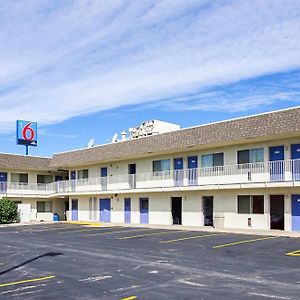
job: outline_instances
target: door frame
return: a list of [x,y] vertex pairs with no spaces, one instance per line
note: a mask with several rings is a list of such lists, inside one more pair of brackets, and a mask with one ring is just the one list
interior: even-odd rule
[[[139,203],[140,219],[140,224],[149,224],[149,198],[147,197],[140,197],[139,199]],[[147,222],[143,222],[145,221],[142,222],[142,218],[144,215],[142,215],[142,204],[141,206],[143,200],[147,200]]]
[[[125,198],[124,199],[124,223],[127,224],[131,224],[131,198],[129,197]],[[130,202],[129,203],[129,211],[126,210],[126,201]],[[127,223],[126,218],[126,212],[129,213],[129,220]]]
[[[286,209],[285,202],[285,194],[280,193],[278,194],[269,194],[269,219],[270,217],[269,222],[269,229],[272,230],[273,230],[271,227],[272,223],[271,210],[271,197],[273,196],[277,197],[275,196],[282,196],[283,198],[283,229],[278,229],[279,230],[284,231],[285,229],[286,220],[285,219],[285,207]],[[273,229],[275,230],[277,230],[277,229]]]
[[[183,209],[183,197],[181,196],[182,197],[178,196],[172,196],[170,200],[171,200],[171,213],[172,221],[172,225],[182,225]],[[177,223],[174,223],[173,212],[173,199],[177,199],[175,198],[179,199],[180,197],[181,206],[180,219],[179,221],[181,222]]]
[[[292,216],[291,225],[291,230],[294,231],[299,232],[300,230],[300,202],[299,205],[299,216],[297,211],[297,214],[294,214],[295,210],[294,204],[295,200],[298,202],[299,202],[300,194],[291,194],[291,218]],[[294,199],[296,198],[299,198],[299,199]]]
[[[274,162],[279,161],[277,162],[284,161],[285,159],[285,145],[279,145],[275,146],[269,146],[269,152],[270,170],[270,180],[273,181],[284,181],[285,176],[284,171],[285,173],[284,167],[284,163],[280,164],[274,164],[273,166],[272,162]],[[271,149],[275,149],[273,148],[282,148],[283,150],[283,159],[272,159],[271,161]]]
[[[99,215],[100,222],[106,223],[110,223],[111,221],[111,198],[100,198],[99,201],[99,207],[100,217]],[[101,202],[103,203],[103,200],[108,201],[110,202],[108,202],[109,204],[109,211],[108,209],[109,213],[108,218],[109,220],[108,221],[104,220],[101,220],[101,214],[102,210],[100,209],[104,206],[102,206],[103,204],[101,206]],[[104,209],[103,212],[104,214]]]
[[[71,199],[71,220],[74,221],[78,221],[79,219],[79,212],[78,214],[79,210],[79,200],[77,199]],[[76,201],[77,203],[77,209],[75,210],[73,208],[73,202]],[[77,215],[75,219],[73,217],[75,212],[78,213],[75,215]]]
[[7,188],[8,174],[7,172],[0,172],[2,178],[2,176],[7,180],[0,180],[0,191],[1,193],[5,193],[7,192]]
[[[128,166],[128,178],[129,186],[131,189],[135,189],[136,187],[136,172],[137,164],[135,163],[129,163]],[[132,168],[133,166],[133,170]]]
[[[214,227],[214,196],[202,196],[202,208],[204,220],[203,221],[203,225],[206,226],[210,226]],[[206,225],[205,222],[205,215],[206,217],[205,210],[205,202],[207,198],[211,198],[212,200],[212,224],[210,225]]]
[[[177,157],[173,159],[173,163],[174,177],[174,182],[175,186],[183,186],[184,176],[184,161],[183,157]],[[181,168],[178,169],[176,166],[178,161],[181,161]]]

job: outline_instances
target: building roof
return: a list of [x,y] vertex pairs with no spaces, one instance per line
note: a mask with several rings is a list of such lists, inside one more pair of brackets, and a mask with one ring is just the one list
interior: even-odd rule
[[6,154],[0,153],[0,166],[1,170],[10,170],[31,171],[46,171],[50,169],[50,166],[51,158],[36,157],[32,156],[28,156],[12,154]]
[[74,166],[95,164],[126,159],[132,159],[152,156],[167,153],[181,152],[215,147],[233,144],[239,144],[270,140],[275,138],[282,138],[296,136],[300,134],[300,107],[289,109],[247,117],[214,123],[185,129],[143,138],[104,145],[78,150],[55,154],[50,164],[52,168],[66,168]]

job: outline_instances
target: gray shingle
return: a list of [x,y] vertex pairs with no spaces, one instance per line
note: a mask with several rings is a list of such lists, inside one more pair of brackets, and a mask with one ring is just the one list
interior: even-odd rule
[[190,147],[204,147],[208,148],[213,145],[232,143],[242,143],[252,138],[265,139],[269,136],[273,135],[277,135],[281,137],[290,133],[296,134],[300,134],[300,107],[291,109],[278,111],[260,115],[210,124],[176,131],[139,139],[126,141],[112,144],[97,146],[93,148],[78,150],[62,153],[54,154],[50,167],[67,167],[75,165],[80,165],[98,163],[109,161],[150,156],[162,153],[186,151]]
[[46,171],[50,169],[50,165],[51,159],[49,158],[36,157],[11,154],[1,154],[0,152],[0,170],[10,170],[31,171]]

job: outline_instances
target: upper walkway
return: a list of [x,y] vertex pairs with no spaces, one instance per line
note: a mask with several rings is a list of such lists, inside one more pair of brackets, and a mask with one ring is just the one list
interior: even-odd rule
[[53,182],[48,184],[26,183],[0,182],[0,193],[9,197],[50,197],[74,195],[133,193],[142,192],[179,191],[219,189],[254,188],[277,187],[285,187],[300,186],[300,160],[283,160],[285,161],[263,162],[250,164],[234,165],[230,165],[215,167],[166,171],[162,172],[156,172],[116,175],[105,177],[60,181]]

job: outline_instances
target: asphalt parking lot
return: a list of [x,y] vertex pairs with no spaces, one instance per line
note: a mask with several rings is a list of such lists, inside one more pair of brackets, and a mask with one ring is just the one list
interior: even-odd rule
[[125,227],[87,227],[80,225],[60,223],[0,228],[0,299],[125,299],[129,300],[140,299],[300,299],[300,253],[300,239],[281,237],[246,235],[189,231],[171,230]]

